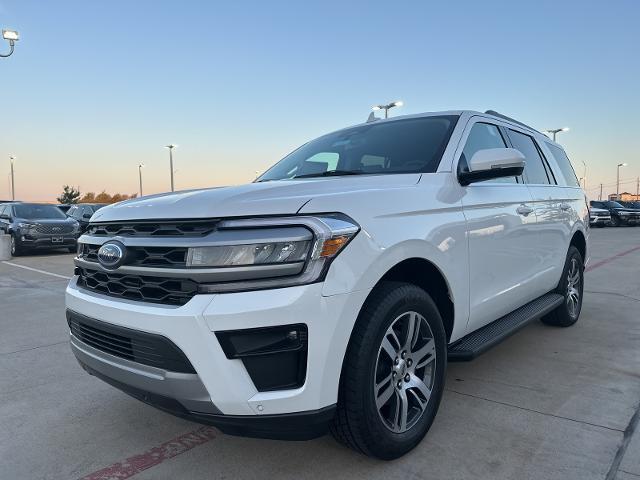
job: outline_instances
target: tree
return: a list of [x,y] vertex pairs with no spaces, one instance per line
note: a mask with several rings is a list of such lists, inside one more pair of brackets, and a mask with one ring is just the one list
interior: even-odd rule
[[93,192],[89,192],[85,194],[82,197],[79,201],[79,203],[95,203],[95,193]]
[[104,190],[97,195],[93,192],[88,192],[82,196],[78,203],[105,203],[109,204],[118,202],[138,197],[136,193],[131,195],[116,193],[112,195],[109,194]]
[[74,187],[68,185],[64,185],[62,194],[58,198],[57,196],[57,201],[61,204],[73,204],[78,203],[79,198],[81,194],[79,190]]
[[95,197],[95,203],[112,203],[112,199],[111,195],[110,195],[103,190],[102,192]]

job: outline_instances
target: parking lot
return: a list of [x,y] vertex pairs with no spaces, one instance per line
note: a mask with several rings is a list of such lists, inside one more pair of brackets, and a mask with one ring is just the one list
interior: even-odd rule
[[584,306],[581,319],[573,329],[555,329],[536,322],[471,363],[450,364],[445,395],[439,413],[428,436],[412,453],[396,461],[387,463],[368,459],[337,444],[330,436],[308,442],[284,442],[239,438],[224,435],[214,429],[185,421],[146,406],[85,373],[76,362],[68,346],[68,331],[64,316],[64,289],[73,269],[70,253],[20,257],[0,264],[0,479],[137,479],[285,478],[536,479],[640,479],[640,429],[638,425],[640,394],[640,228],[606,228],[591,231],[591,261],[586,278]]

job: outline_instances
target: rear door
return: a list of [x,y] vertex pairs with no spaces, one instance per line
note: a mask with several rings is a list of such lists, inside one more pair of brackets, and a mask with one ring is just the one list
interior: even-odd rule
[[[466,224],[469,252],[470,297],[469,301],[470,313],[468,330],[474,330],[510,312],[533,299],[530,287],[537,261],[528,253],[535,247],[535,227],[536,219],[531,195],[527,186],[515,177],[509,177],[479,182],[466,186],[462,201]],[[465,129],[456,155],[458,168],[465,168],[467,160],[478,150],[490,148],[507,148],[506,131],[498,122],[481,117],[473,117]]]
[[[589,214],[588,207],[584,191],[581,187],[570,161],[562,147],[550,141],[543,141],[541,144],[554,171],[567,206],[570,208],[567,209],[570,233],[574,231],[576,222],[581,221],[584,225],[588,225],[589,219]],[[599,205],[598,208],[609,209],[604,205]],[[588,259],[582,259],[586,262]]]
[[570,237],[569,208],[562,188],[558,186],[555,176],[534,136],[529,131],[512,126],[508,130],[508,135],[513,147],[519,150],[525,156],[526,162],[523,177],[532,195],[536,218],[535,235],[538,241],[529,253],[535,265],[531,285],[537,296],[544,294],[556,287],[562,272],[564,265]]

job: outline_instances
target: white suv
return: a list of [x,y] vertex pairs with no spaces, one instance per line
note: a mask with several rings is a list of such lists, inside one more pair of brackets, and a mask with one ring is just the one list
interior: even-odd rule
[[88,372],[150,404],[177,415],[214,425],[226,433],[269,438],[309,439],[331,430],[340,441],[363,453],[383,459],[397,458],[420,442],[435,417],[443,391],[447,361],[469,360],[535,319],[561,328],[574,324],[580,315],[588,239],[589,214],[585,198],[564,150],[536,130],[495,112],[449,111],[380,120],[340,130],[304,144],[249,185],[148,196],[106,207],[94,214],[87,232],[80,239],[75,274],[65,294],[73,353]]

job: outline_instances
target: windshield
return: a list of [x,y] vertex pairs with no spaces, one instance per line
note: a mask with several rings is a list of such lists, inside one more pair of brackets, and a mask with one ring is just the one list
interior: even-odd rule
[[625,208],[624,206],[617,202],[611,201],[610,200],[607,204],[608,207],[611,208]]
[[27,204],[14,205],[15,216],[19,218],[30,219],[63,219],[67,218],[66,215],[55,206],[49,205]]
[[457,116],[432,116],[426,117],[368,124],[343,130],[329,134],[307,143],[284,158],[260,177],[257,181],[264,181],[311,177],[342,175],[435,172],[458,118]]

